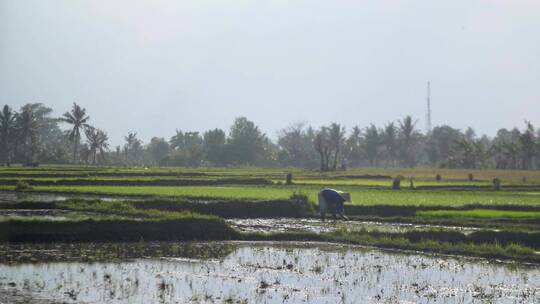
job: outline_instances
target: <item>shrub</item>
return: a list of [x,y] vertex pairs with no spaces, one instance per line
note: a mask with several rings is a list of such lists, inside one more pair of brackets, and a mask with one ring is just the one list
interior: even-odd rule
[[15,191],[24,191],[31,190],[32,188],[30,184],[24,181],[19,180],[16,184],[15,187]]
[[295,216],[293,217],[300,216],[313,215],[315,211],[316,206],[313,204],[309,202],[309,198],[306,194],[299,191],[300,192],[295,192],[290,196],[290,200],[293,202],[292,206],[293,210],[289,211],[289,216]]
[[295,192],[290,196],[290,200],[295,201],[301,203],[307,203],[309,199],[308,197],[309,196],[304,193],[299,191],[300,192]]
[[284,184],[288,185],[292,185],[293,181],[292,180],[293,178],[292,173],[288,173],[286,176],[286,183]]
[[409,187],[410,189],[414,189],[414,180],[412,176],[410,176],[409,179]]
[[397,175],[393,180],[392,187],[393,190],[400,190],[401,188],[401,181],[405,178],[401,175]]
[[494,178],[492,182],[493,184],[493,190],[495,191],[499,191],[501,188],[501,182],[500,178],[496,177],[497,178]]

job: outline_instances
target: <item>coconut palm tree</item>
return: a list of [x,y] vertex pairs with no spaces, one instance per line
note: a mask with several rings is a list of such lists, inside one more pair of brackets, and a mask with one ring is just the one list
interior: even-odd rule
[[365,149],[368,160],[371,167],[378,167],[378,160],[377,158],[379,153],[379,147],[381,143],[381,133],[379,129],[372,123],[369,127],[365,128],[364,135]]
[[530,122],[526,121],[526,128],[524,132],[519,135],[519,140],[521,156],[522,161],[521,162],[521,168],[527,170],[531,168],[533,164],[533,161],[537,147],[536,146],[536,140],[534,132],[534,127]]
[[71,128],[67,133],[69,137],[70,141],[72,141],[74,145],[73,150],[73,162],[76,162],[77,151],[80,143],[80,136],[81,130],[85,130],[91,126],[87,122],[89,121],[90,117],[86,115],[86,109],[80,107],[77,103],[73,103],[73,106],[70,112],[66,112],[60,120],[73,126]]
[[142,148],[142,142],[137,137],[137,133],[135,132],[128,132],[128,135],[124,137],[126,144],[124,145],[124,149],[126,160],[127,163],[129,160],[129,154],[131,154],[131,156],[135,161],[138,155],[138,154]]
[[106,133],[102,130],[91,127],[85,130],[85,134],[87,139],[87,143],[91,154],[93,158],[92,164],[97,164],[97,158],[96,158],[98,151],[100,157],[103,162],[105,150],[108,150],[109,145],[108,144],[108,137]]
[[23,107],[21,113],[17,116],[16,123],[19,140],[22,144],[23,150],[23,159],[27,164],[31,164],[34,160],[35,151],[37,148],[37,144],[39,123],[37,119],[35,114],[30,107]]
[[15,132],[16,115],[8,105],[5,105],[0,113],[0,160],[4,162],[8,166],[10,162],[11,146]]
[[397,128],[393,122],[386,124],[382,136],[382,142],[385,146],[386,154],[388,158],[387,160],[392,168],[395,167],[395,162],[398,146],[397,135],[398,137],[398,132]]
[[399,135],[401,143],[402,151],[402,160],[405,166],[413,167],[415,163],[415,158],[413,149],[417,142],[419,137],[418,131],[415,128],[416,122],[413,121],[411,116],[406,116],[403,120],[399,122]]

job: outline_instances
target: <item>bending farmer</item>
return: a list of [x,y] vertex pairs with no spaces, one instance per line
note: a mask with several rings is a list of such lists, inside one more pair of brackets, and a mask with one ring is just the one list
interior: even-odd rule
[[325,216],[327,211],[331,213],[334,219],[336,219],[336,214],[341,215],[339,216],[345,220],[349,220],[344,214],[344,202],[349,202],[351,201],[349,193],[335,190],[333,189],[325,188],[318,193],[318,201],[320,214],[323,221],[325,220]]

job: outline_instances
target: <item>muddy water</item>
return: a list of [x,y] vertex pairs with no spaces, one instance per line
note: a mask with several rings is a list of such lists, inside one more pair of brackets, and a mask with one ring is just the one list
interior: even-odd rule
[[235,249],[223,258],[206,260],[194,258],[149,258],[113,263],[49,263],[0,265],[0,303],[46,303],[51,300],[72,303],[435,303],[540,303],[540,268],[536,266],[522,266],[487,262],[483,260],[396,253],[356,247],[315,244],[297,246],[272,243],[255,244],[235,243]]
[[81,220],[100,217],[100,219],[111,218],[117,219],[128,218],[127,216],[121,216],[110,214],[106,214],[94,212],[65,210],[59,209],[0,209],[0,221],[11,220],[27,220],[54,221]]
[[[0,191],[0,204],[5,203],[13,203],[22,201],[45,202],[60,201],[64,201],[71,198],[88,199],[99,199],[105,201],[111,201],[124,200],[130,197],[112,196],[93,195],[85,194],[60,194],[50,193],[26,192]],[[141,197],[136,199],[142,199]]]
[[478,230],[478,228],[453,226],[428,225],[401,223],[378,222],[370,221],[338,221],[328,220],[323,223],[320,219],[306,218],[279,218],[273,219],[258,218],[254,219],[227,219],[226,222],[233,227],[244,232],[258,232],[269,233],[299,231],[303,231],[319,233],[324,232],[331,232],[340,229],[351,231],[357,231],[363,229],[370,231],[376,230],[382,232],[400,232],[436,229],[440,229],[458,231],[466,234]]

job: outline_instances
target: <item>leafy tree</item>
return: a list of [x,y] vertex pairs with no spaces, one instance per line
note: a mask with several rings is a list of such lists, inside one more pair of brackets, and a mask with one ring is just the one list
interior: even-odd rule
[[77,103],[73,103],[71,111],[63,114],[61,121],[72,125],[71,129],[68,133],[69,138],[73,145],[73,162],[77,162],[77,152],[81,137],[81,132],[90,127],[90,126],[87,122],[89,121],[90,117],[86,115],[86,109],[80,107]]
[[266,137],[252,121],[250,121],[245,117],[240,117],[235,120],[231,128],[227,144],[227,153],[229,158],[233,163],[241,165],[256,165],[265,159],[265,144],[267,140]]
[[351,133],[345,142],[345,149],[344,154],[348,161],[354,166],[359,166],[361,162],[363,155],[363,151],[362,147],[363,143],[362,133],[361,129],[357,126],[352,129]]
[[280,131],[278,135],[278,144],[281,149],[281,159],[283,164],[301,167],[317,167],[317,156],[312,144],[314,137],[314,133],[312,128],[306,128],[304,123],[296,123]]
[[185,148],[184,142],[185,143],[184,137],[184,133],[181,131],[177,129],[175,135],[171,137],[170,142],[169,140],[170,146],[170,148],[174,150],[175,149],[181,149]]
[[226,164],[225,154],[226,136],[224,131],[216,128],[217,129],[207,131],[204,133],[203,138],[204,143],[203,146],[204,153],[204,157],[207,161],[216,166],[221,166]]
[[333,154],[333,162],[332,169],[336,171],[339,156],[341,151],[341,147],[343,146],[345,137],[345,128],[340,125],[341,124],[333,123],[328,127],[328,131],[329,139],[330,143]]
[[465,132],[465,134],[464,134],[466,139],[471,142],[475,140],[476,138],[476,133],[472,127],[468,127]]
[[320,171],[329,171],[329,160],[331,153],[331,147],[332,141],[331,143],[328,127],[322,126],[316,134],[313,143],[313,145],[320,157]]
[[[459,149],[455,150],[453,146],[459,143],[462,139],[466,139],[468,143],[473,141],[473,139],[468,139],[458,130],[446,125],[435,127],[429,135],[428,156],[433,166],[437,166],[439,164],[447,165],[449,160],[453,155],[453,153],[459,151]],[[461,148],[465,147],[462,144]]]
[[518,163],[520,151],[520,134],[519,130],[515,128],[511,130],[503,129],[498,130],[497,135],[493,140],[491,150],[490,148],[491,153],[495,159],[495,167],[498,169],[515,169],[519,168]]
[[159,163],[161,159],[167,155],[169,151],[169,144],[164,138],[154,137],[153,137],[150,142],[149,147],[150,152],[153,158],[156,163]]

